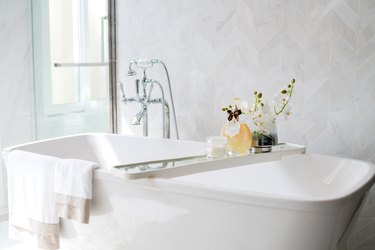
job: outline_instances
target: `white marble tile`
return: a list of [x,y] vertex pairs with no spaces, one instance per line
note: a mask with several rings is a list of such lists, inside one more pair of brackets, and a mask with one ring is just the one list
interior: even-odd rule
[[306,64],[310,65],[310,64],[322,62],[326,63],[327,59],[322,60],[322,56],[328,57],[328,61],[330,58],[330,54],[331,32],[332,15],[328,14],[328,16],[324,16],[321,20],[311,23],[307,23],[305,27],[306,37],[305,45],[306,53]]
[[15,1],[9,0],[2,0],[0,3],[0,61],[6,62],[13,61],[20,61],[31,60],[31,14],[30,1],[24,0],[19,0]]
[[304,1],[304,6],[306,13],[307,21],[315,23],[314,22],[319,21],[325,18],[326,15],[329,15],[332,10],[333,6],[332,5],[332,0],[306,0],[308,1]]
[[372,20],[372,22],[368,23],[366,27],[359,32],[359,46],[362,47],[366,46],[366,45],[374,40],[375,30],[375,20]]
[[[32,71],[31,45],[31,10],[30,1],[24,0],[15,1],[7,0],[1,0],[0,3],[0,115],[0,150],[7,146],[30,141],[33,137],[33,104],[32,99],[33,95],[32,88],[33,87],[31,69]],[[6,204],[4,190],[4,179],[0,172],[0,210]],[[3,168],[1,161],[0,168]]]
[[348,6],[349,7],[350,7],[355,14],[358,14],[359,6],[359,4],[360,0],[345,0],[345,2]]
[[359,24],[358,21],[358,17],[357,13],[358,9],[353,9],[353,7],[355,7],[350,5],[352,4],[345,1],[340,1],[334,5],[334,9],[333,10],[340,19],[348,25],[353,32],[357,32]]
[[22,143],[31,140],[33,131],[32,130],[32,89],[31,62],[8,63],[0,62],[0,108],[1,114],[0,127],[1,143],[3,147],[9,146],[13,144]]
[[374,127],[375,119],[375,105],[373,101],[375,97],[375,90],[373,90],[366,95],[362,97],[357,101],[355,103],[355,124],[354,137],[353,144],[356,145],[355,149],[361,148],[362,149],[365,147],[369,147],[369,153],[374,154],[374,151],[372,147],[370,147],[372,141],[375,136],[375,125]]
[[332,27],[334,31],[333,36],[339,36],[339,38],[337,39],[332,39],[337,43],[339,40],[341,43],[345,43],[349,47],[354,50],[357,50],[358,45],[357,41],[357,37],[356,30],[353,30],[353,28],[345,22],[344,18],[339,16],[335,14],[332,14],[332,19],[333,27]]
[[372,24],[375,18],[374,14],[375,8],[375,2],[371,0],[360,0],[358,13],[359,19],[359,30],[360,32],[365,29],[370,25]]

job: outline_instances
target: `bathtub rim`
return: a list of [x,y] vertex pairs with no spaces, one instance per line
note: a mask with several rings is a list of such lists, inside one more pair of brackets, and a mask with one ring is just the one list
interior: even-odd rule
[[210,199],[228,202],[233,202],[248,205],[260,206],[264,207],[303,211],[327,211],[340,209],[350,203],[361,199],[371,187],[375,179],[374,176],[366,181],[363,186],[341,197],[327,197],[324,199],[311,199],[307,200],[295,199],[288,197],[277,195],[272,195],[253,192],[248,192],[237,190],[231,190],[223,188],[215,188],[178,181],[165,178],[148,178],[131,180],[125,179],[115,176],[106,170],[102,169],[95,170],[94,179],[98,181],[106,181],[118,183],[122,185],[133,185],[143,189],[150,189],[158,192],[173,193],[179,195],[185,195],[203,199]]
[[[198,197],[249,204],[255,205],[259,205],[267,207],[275,207],[291,209],[314,210],[323,210],[341,207],[354,199],[358,199],[366,193],[371,187],[375,179],[374,175],[363,183],[363,186],[342,196],[334,196],[323,199],[315,199],[303,200],[293,199],[289,197],[277,195],[272,195],[261,193],[227,189],[218,187],[213,188],[203,185],[193,184],[165,178],[146,178],[142,179],[128,180],[115,176],[106,169],[97,169],[94,174],[94,178],[108,181],[126,183],[138,186],[144,188],[158,190],[164,192],[176,193]],[[58,139],[82,137],[88,137],[100,135],[118,136],[132,138],[139,138],[151,140],[160,140],[160,138],[146,138],[130,135],[125,135],[106,133],[84,133],[40,140],[12,146],[3,149],[2,156],[4,160],[9,152],[20,148],[38,143],[44,143]],[[360,162],[371,166],[374,173],[375,165],[369,162],[342,157],[328,156],[329,157],[337,158]],[[183,140],[188,142],[203,143],[195,141]]]
[[81,133],[70,135],[60,136],[46,139],[36,140],[11,146],[6,147],[2,150],[2,154],[7,153],[20,147],[29,146],[34,144],[41,143],[51,142],[62,139],[74,138],[83,137],[85,138],[99,136],[105,135],[106,136],[125,137],[137,139],[156,140],[178,141],[190,142],[199,143],[204,143],[203,141],[183,140],[161,138],[147,137],[142,137],[134,135],[127,135],[111,133],[99,132],[93,132],[91,133]]
[[[302,209],[310,208],[314,210],[319,209],[324,207],[329,208],[342,207],[353,200],[359,199],[367,193],[375,183],[375,164],[360,160],[344,157],[315,154],[305,153],[304,155],[329,157],[328,158],[339,160],[344,160],[356,163],[367,165],[369,168],[365,175],[349,190],[342,194],[332,195],[328,195],[321,198],[315,197],[308,199],[295,198],[281,195],[238,190],[239,189],[228,189],[220,187],[208,187],[207,185],[185,182],[176,180],[166,179],[161,180],[160,183],[166,187],[179,183],[182,188],[180,192],[189,193],[189,189],[193,189],[194,187],[198,187],[208,193],[215,192],[216,194],[221,193],[227,193],[227,195],[236,195],[241,200],[236,200],[239,202],[245,201],[247,203],[252,203],[249,199],[253,198],[263,204],[268,204],[266,200],[276,206],[288,208],[298,207]],[[205,195],[199,191],[195,194],[191,192],[191,195]],[[284,157],[289,157],[290,155],[282,156],[280,160]],[[213,193],[210,196],[212,197]]]
[[[94,132],[92,133],[82,133],[71,135],[62,136],[51,138],[33,141],[29,142],[6,147],[1,151],[1,157],[3,160],[5,162],[9,153],[14,150],[25,150],[27,151],[29,146],[51,142],[57,141],[59,140],[79,138],[84,138],[86,143],[90,144],[90,138],[94,137],[105,136],[121,137],[134,139],[145,140],[155,141],[159,140],[164,141],[184,142],[189,143],[194,143],[203,145],[206,143],[202,141],[185,140],[169,139],[164,138],[142,137],[134,135],[126,135],[110,133],[100,132]],[[44,154],[40,152],[36,152],[34,153]],[[66,157],[60,157],[63,158],[68,158]],[[94,159],[90,161],[95,161]],[[35,151],[30,151],[33,152]],[[55,156],[58,157],[60,156]]]

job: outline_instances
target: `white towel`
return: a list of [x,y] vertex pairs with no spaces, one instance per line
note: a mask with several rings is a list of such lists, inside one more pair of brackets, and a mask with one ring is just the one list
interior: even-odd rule
[[57,165],[55,173],[55,182],[56,204],[56,213],[60,218],[72,219],[84,223],[89,223],[89,214],[90,202],[92,198],[92,177],[93,169],[99,166],[95,163],[81,160],[65,159],[60,161]]
[[[66,160],[39,154],[16,150],[9,153],[7,159],[9,214],[9,236],[13,239],[25,240],[31,236],[36,236],[37,243],[39,248],[48,249],[59,249],[59,216],[55,207],[59,206],[56,202],[59,198],[61,194],[71,197],[80,197],[86,200],[91,198],[92,169],[98,166],[94,163],[78,160]],[[87,215],[75,218],[81,221],[80,217],[88,217],[88,211],[87,207],[85,211]],[[88,166],[91,166],[91,174],[88,174]],[[60,193],[56,194],[56,187]],[[63,171],[70,170],[68,174]],[[64,205],[72,205],[65,202]]]

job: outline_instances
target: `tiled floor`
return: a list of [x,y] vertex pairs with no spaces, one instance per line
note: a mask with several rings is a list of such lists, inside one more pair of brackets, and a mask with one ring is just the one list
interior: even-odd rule
[[[8,222],[6,221],[0,223],[0,250],[26,250],[24,249],[33,250],[31,249],[30,249],[30,245],[25,246],[27,245],[21,243],[17,241],[9,240],[8,237]],[[349,244],[348,250],[374,250],[375,248],[375,237],[369,237],[364,243],[357,246],[353,246]]]
[[8,222],[6,221],[0,223],[0,249],[11,249],[20,243],[13,241],[8,239]]

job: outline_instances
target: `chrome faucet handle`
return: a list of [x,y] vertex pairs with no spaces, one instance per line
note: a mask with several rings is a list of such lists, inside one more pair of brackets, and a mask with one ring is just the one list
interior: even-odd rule
[[124,89],[123,84],[121,81],[118,81],[118,85],[120,89],[122,96],[122,102],[125,104],[127,104],[127,98],[126,98]]
[[135,80],[136,89],[136,93],[137,97],[140,97],[139,92],[140,94],[140,80],[138,79]]
[[142,100],[139,96],[135,97],[127,98],[125,95],[124,86],[123,88],[123,83],[119,81],[118,84],[119,87],[122,95],[122,102],[126,105],[129,101],[129,103],[134,102],[142,102]]
[[149,90],[146,101],[147,102],[149,103],[150,101],[152,92],[154,85],[155,84],[151,83],[149,89]]

